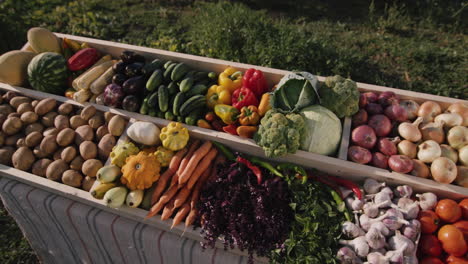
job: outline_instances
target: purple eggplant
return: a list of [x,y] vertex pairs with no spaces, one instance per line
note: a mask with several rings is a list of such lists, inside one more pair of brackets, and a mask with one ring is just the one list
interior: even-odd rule
[[121,86],[120,86],[116,84],[110,84],[106,86],[104,93],[104,101],[105,105],[113,107],[118,107],[121,105],[122,101],[125,96],[125,94]]
[[124,93],[126,93],[128,95],[138,95],[143,92],[146,82],[144,76],[138,76],[127,79],[122,86]]
[[138,97],[134,95],[128,95],[123,99],[122,106],[123,109],[129,111],[133,112],[137,112],[140,107],[140,101]]

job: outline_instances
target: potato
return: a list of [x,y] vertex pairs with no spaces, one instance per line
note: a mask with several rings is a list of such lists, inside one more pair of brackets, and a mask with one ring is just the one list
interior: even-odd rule
[[12,135],[18,133],[21,129],[23,125],[22,121],[17,117],[11,117],[6,119],[2,126],[2,128],[3,132],[7,135]]
[[79,146],[80,155],[82,156],[84,160],[93,159],[97,156],[97,148],[95,144],[91,141],[83,141]]
[[58,114],[57,112],[50,112],[46,114],[41,118],[41,123],[46,127],[53,127],[54,125],[55,118],[59,115]]
[[25,147],[19,147],[15,152],[12,157],[12,161],[13,165],[16,169],[19,169],[24,171],[28,171],[31,167],[34,162],[35,162],[35,158],[33,153],[29,148]]
[[61,159],[61,155],[63,150],[65,149],[63,148],[59,148],[54,152],[53,156],[53,160],[56,160]]
[[70,118],[70,124],[71,128],[75,129],[79,127],[87,124],[86,120],[82,119],[81,116],[77,115],[75,115]]
[[76,148],[73,146],[67,146],[61,153],[61,159],[68,163],[69,163],[76,157],[77,153]]
[[44,127],[41,123],[35,122],[37,123],[34,123],[27,125],[24,131],[26,135],[30,135],[29,134],[36,131],[42,133],[44,131]]
[[19,138],[16,142],[16,147],[27,147],[26,142],[25,144],[25,139],[26,138],[23,137]]
[[44,152],[45,151],[41,150],[39,145],[38,144],[35,148],[34,146],[33,152],[36,157],[40,159],[45,158],[49,156],[49,154]]
[[74,141],[75,137],[75,131],[72,129],[70,128],[66,128],[64,129],[58,133],[56,140],[58,145],[64,147],[69,146]]
[[103,116],[101,114],[97,114],[93,116],[88,120],[88,122],[89,126],[94,129],[96,129],[102,125],[103,125],[105,121]]
[[70,168],[78,171],[81,171],[82,167],[82,166],[84,162],[83,158],[81,156],[77,155],[70,163]]
[[19,96],[16,92],[10,91],[7,92],[7,93],[3,95],[3,99],[4,97],[5,101],[10,102],[14,97],[18,97]]
[[89,192],[94,184],[96,180],[96,178],[91,178],[93,177],[86,176],[83,180],[81,186],[82,184],[82,189]]
[[2,126],[4,122],[7,118],[7,115],[2,113],[0,113],[0,128]]
[[99,127],[96,132],[96,140],[99,141],[101,140],[103,136],[109,133],[108,129],[106,125],[103,125]]
[[105,112],[104,115],[106,123],[108,124],[113,116],[117,115],[116,114],[109,112]]
[[14,112],[16,111],[9,105],[6,105],[6,104],[4,105],[0,105],[0,113],[7,115]]
[[79,127],[75,130],[75,142],[78,146],[84,141],[92,141],[94,138],[94,133],[93,129],[89,126],[88,125],[84,125]]
[[36,113],[41,116],[46,114],[52,111],[55,107],[57,103],[55,99],[51,98],[45,98],[47,99],[43,99],[36,105],[35,110]]
[[29,103],[23,103],[19,105],[16,111],[18,113],[21,115],[22,114],[29,111],[33,111],[33,108],[31,104]]
[[99,169],[103,167],[103,165],[101,161],[96,159],[87,159],[83,164],[82,169],[82,173],[87,176],[92,177],[96,177],[96,174]]
[[108,158],[110,153],[115,145],[116,144],[116,140],[115,137],[110,134],[106,134],[106,135],[102,137],[103,138],[99,141],[98,148],[98,153],[100,158],[103,159],[103,160]]
[[40,148],[44,153],[51,154],[55,152],[57,150],[58,146],[56,142],[56,136],[50,135],[49,136],[45,136],[42,140],[40,144]]
[[38,145],[39,145],[42,140],[43,136],[40,132],[36,131],[34,131],[26,136],[25,141],[26,146],[32,148]]
[[66,170],[63,174],[61,179],[64,184],[74,187],[80,187],[83,179],[83,176],[78,171],[72,170]]
[[58,113],[62,115],[69,115],[73,110],[73,105],[68,103],[65,103],[61,104],[58,108]]
[[30,103],[32,100],[30,98],[23,96],[16,96],[9,101],[9,102],[12,107],[16,109],[23,103]]
[[43,133],[42,132],[43,136],[54,135],[52,136],[57,136],[59,132],[60,131],[56,128],[54,127],[51,127],[47,128]]
[[4,133],[0,131],[0,147],[4,145],[6,137]]
[[69,169],[69,168],[68,164],[64,161],[60,159],[58,159],[49,164],[49,165],[46,170],[46,177],[51,180],[57,181],[60,179],[61,179],[63,172],[64,172]]
[[38,176],[45,177],[47,168],[53,161],[49,159],[38,159],[32,166],[32,173]]
[[16,146],[18,140],[23,137],[23,134],[19,133],[8,137],[6,137],[5,141],[5,145],[10,146]]
[[90,105],[88,105],[82,109],[80,114],[81,118],[87,121],[96,114],[96,110],[94,106]]
[[7,117],[8,118],[15,117],[20,118],[21,115],[20,114],[16,112],[14,112],[10,113]]
[[109,122],[108,127],[109,133],[113,135],[114,136],[121,136],[125,128],[126,122],[126,121],[123,117],[119,115],[114,115]]
[[25,124],[29,124],[34,123],[38,120],[38,116],[35,112],[31,111],[29,111],[22,113],[20,117],[21,121]]
[[55,118],[54,122],[54,126],[59,130],[61,130],[65,128],[69,128],[70,127],[69,118],[67,116],[63,115],[59,115]]
[[31,103],[31,105],[34,109],[36,107],[39,102],[39,100],[33,100]]
[[1,148],[0,149],[0,164],[6,165],[9,166],[12,164],[12,157],[15,152],[15,148],[14,148],[10,146],[6,146]]

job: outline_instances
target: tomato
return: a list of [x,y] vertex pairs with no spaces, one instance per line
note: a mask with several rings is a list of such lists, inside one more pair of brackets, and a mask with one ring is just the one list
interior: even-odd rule
[[468,260],[464,259],[466,258],[456,257],[452,255],[451,255],[447,257],[446,262],[446,263],[451,264],[468,264]]
[[439,259],[435,257],[427,257],[423,259],[420,263],[421,264],[444,264],[444,262],[443,262]]
[[440,221],[439,217],[431,210],[424,210],[426,211],[421,211],[418,216],[418,220],[420,221],[421,225],[421,232],[424,234],[430,234],[434,233],[437,229]]
[[468,198],[466,198],[461,201],[460,200],[459,206],[461,207],[462,211],[462,216],[464,220],[468,220]]
[[450,199],[443,199],[438,202],[436,207],[435,212],[439,217],[442,220],[449,223],[453,223],[460,219],[462,212],[460,206],[454,201]]
[[468,221],[464,220],[461,220],[455,223],[454,222],[454,227],[455,226],[463,233],[465,241],[468,241]]
[[442,244],[444,251],[455,256],[460,256],[464,255],[467,251],[467,245],[464,239],[463,234],[458,228],[453,225],[445,225],[439,229],[438,234],[438,238]]
[[437,238],[433,235],[429,235],[425,234],[427,235],[422,235],[420,239],[419,249],[424,256],[428,255],[430,256],[434,256],[439,257],[442,253],[442,249],[441,244]]

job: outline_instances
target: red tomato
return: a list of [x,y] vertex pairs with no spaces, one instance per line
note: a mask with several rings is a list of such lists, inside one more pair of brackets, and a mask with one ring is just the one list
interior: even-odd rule
[[421,264],[444,264],[444,262],[443,262],[439,259],[435,257],[427,257],[423,259],[420,263]]
[[464,258],[458,257],[456,257],[452,255],[451,255],[447,257],[446,262],[446,263],[451,264],[468,264],[468,260]]
[[442,251],[441,243],[439,241],[434,235],[422,235],[420,239],[419,249],[421,253],[425,256],[427,255],[431,256],[435,256],[437,257],[441,255]]
[[466,198],[462,200],[459,204],[460,208],[461,206],[462,212],[462,216],[464,220],[468,220],[468,198]]
[[418,218],[421,224],[421,232],[424,234],[430,234],[434,233],[437,229],[440,221],[439,217],[432,211],[430,210],[420,211]]
[[458,228],[453,225],[445,225],[439,229],[438,234],[438,238],[442,244],[442,247],[447,253],[458,257],[464,255],[467,251],[467,245],[464,239],[463,234]]
[[463,233],[465,241],[468,241],[468,221],[464,220],[461,220],[453,224],[455,226]]
[[435,212],[439,217],[442,220],[449,223],[453,223],[459,220],[461,216],[462,212],[460,206],[454,201],[450,199],[443,199],[438,202],[436,207]]

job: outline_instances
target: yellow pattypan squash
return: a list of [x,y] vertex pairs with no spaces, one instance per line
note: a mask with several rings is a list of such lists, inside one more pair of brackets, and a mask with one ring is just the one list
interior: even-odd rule
[[118,145],[114,146],[110,155],[111,160],[111,164],[121,167],[125,164],[125,160],[126,160],[128,156],[136,154],[140,151],[139,150],[132,142],[126,141],[128,142],[119,143]]
[[189,134],[187,129],[181,123],[177,122],[172,122],[162,129],[160,134],[160,138],[164,147],[173,151],[178,151],[186,146],[189,139]]
[[155,152],[154,155],[156,156],[162,167],[167,167],[169,164],[171,160],[174,155],[174,153],[172,150],[159,146]]
[[143,190],[152,186],[153,183],[159,179],[160,175],[160,164],[156,156],[152,154],[148,154],[144,152],[140,152],[136,155],[132,155],[127,158],[125,164],[122,168],[122,173],[121,182],[127,186],[131,190]]

